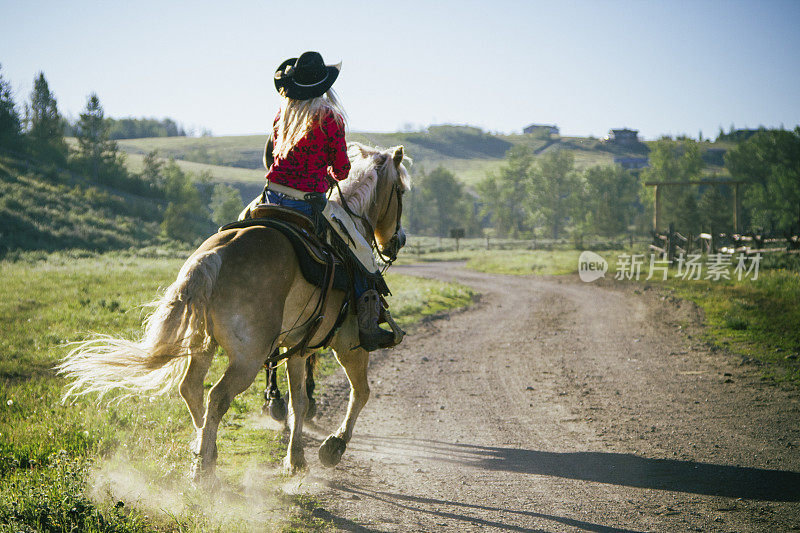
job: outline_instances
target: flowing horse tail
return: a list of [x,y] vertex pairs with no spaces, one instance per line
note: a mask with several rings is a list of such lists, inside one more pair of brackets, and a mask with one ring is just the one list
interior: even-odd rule
[[175,282],[168,287],[164,295],[152,304],[157,308],[147,319],[144,333],[141,339],[132,341],[99,334],[78,344],[56,367],[59,373],[74,381],[64,397],[77,396],[97,391],[101,397],[108,392],[117,389],[121,391],[123,397],[141,393],[164,394],[177,384],[185,372],[191,353],[207,349],[212,345],[211,320],[208,311],[211,294],[222,264],[222,259],[218,253],[213,251],[192,256],[183,266]]

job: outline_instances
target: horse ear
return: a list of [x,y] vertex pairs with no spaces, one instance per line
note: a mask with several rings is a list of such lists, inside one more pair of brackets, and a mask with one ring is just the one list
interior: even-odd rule
[[400,146],[396,147],[394,151],[393,158],[394,164],[398,167],[399,167],[403,160],[404,156],[404,148],[401,144]]

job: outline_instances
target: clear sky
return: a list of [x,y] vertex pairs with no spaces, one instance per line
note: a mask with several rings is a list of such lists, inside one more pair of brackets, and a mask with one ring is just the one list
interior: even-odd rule
[[465,1],[322,2],[312,1],[141,1],[113,2],[0,0],[0,58],[4,77],[12,82],[18,104],[27,98],[36,72],[43,70],[64,114],[75,117],[92,91],[97,92],[109,116],[171,117],[189,127],[207,127],[217,135],[263,133],[280,104],[271,80],[280,61],[308,50],[319,50],[328,63],[344,62],[336,87],[349,114],[351,130],[395,131],[409,124],[418,127],[434,123],[472,124],[490,131],[513,132],[532,122],[558,124],[563,135],[604,135],[608,129],[627,126],[641,131],[647,139],[663,134],[716,135],[719,127],[794,126],[800,123],[800,0],[722,1]]

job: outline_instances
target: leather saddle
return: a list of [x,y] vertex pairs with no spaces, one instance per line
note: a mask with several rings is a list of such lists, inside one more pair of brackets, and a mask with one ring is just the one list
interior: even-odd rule
[[311,219],[305,215],[295,210],[281,206],[272,204],[260,203],[249,211],[248,218],[257,219],[271,219],[278,220],[295,225],[304,230],[309,234],[314,234],[314,225]]
[[[303,276],[310,283],[322,289],[311,325],[302,341],[285,352],[281,353],[277,350],[269,357],[265,364],[272,365],[285,358],[306,348],[314,349],[328,345],[333,335],[342,323],[352,305],[354,295],[353,290],[354,269],[364,270],[362,264],[354,257],[350,257],[348,245],[329,227],[327,233],[316,226],[312,219],[295,210],[277,205],[259,203],[244,209],[241,220],[220,227],[219,231],[252,227],[261,227],[272,228],[281,232],[291,242]],[[316,346],[307,345],[321,322],[328,292],[332,289],[343,290],[348,296],[339,312],[336,322],[323,341]],[[379,323],[388,322],[399,336],[398,344],[405,333],[391,319],[384,299]],[[384,294],[390,293],[382,277],[378,274],[379,288],[385,289]],[[326,237],[320,238],[320,234]]]
[[270,228],[280,231],[291,243],[298,261],[302,275],[310,283],[321,289],[317,302],[307,323],[308,329],[300,342],[282,353],[278,349],[266,360],[265,365],[275,365],[281,360],[306,349],[314,349],[327,346],[347,314],[349,297],[339,311],[336,322],[320,344],[308,346],[324,317],[325,306],[331,289],[338,289],[350,293],[352,285],[351,277],[341,258],[332,247],[318,238],[313,221],[305,215],[285,207],[268,204],[261,204],[250,210],[249,218],[222,226],[219,231],[252,227],[261,227]]
[[249,210],[248,218],[221,226],[220,231],[258,226],[272,228],[278,230],[291,242],[298,260],[302,274],[308,282],[320,288],[324,288],[325,280],[325,270],[332,257],[335,264],[332,288],[348,292],[352,285],[347,269],[343,268],[342,260],[327,243],[323,243],[317,236],[314,223],[310,218],[295,210],[281,206],[270,204],[259,204]]

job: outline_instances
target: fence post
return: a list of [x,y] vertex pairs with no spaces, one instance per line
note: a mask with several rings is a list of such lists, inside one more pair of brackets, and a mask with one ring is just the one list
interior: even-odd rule
[[675,246],[675,242],[676,238],[675,235],[674,222],[670,222],[669,229],[667,236],[667,261],[672,262],[674,258]]

